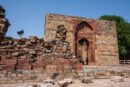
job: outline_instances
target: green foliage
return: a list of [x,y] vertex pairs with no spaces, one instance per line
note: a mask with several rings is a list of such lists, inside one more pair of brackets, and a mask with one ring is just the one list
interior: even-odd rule
[[101,19],[105,20],[114,21],[116,22],[116,26],[118,39],[119,51],[120,58],[123,59],[127,58],[127,60],[130,55],[130,23],[128,23],[125,19],[120,16],[112,15],[104,15],[99,18],[101,21]]

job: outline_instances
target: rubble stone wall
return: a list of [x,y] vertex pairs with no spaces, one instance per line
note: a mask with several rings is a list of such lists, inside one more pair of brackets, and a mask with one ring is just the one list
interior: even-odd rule
[[[76,68],[78,69],[77,65],[78,65],[78,61],[77,63],[76,59],[68,59],[60,58],[56,58],[51,55],[46,56],[44,51],[45,49],[44,43],[45,44],[43,39],[39,39],[39,38],[35,36],[31,36],[27,39],[28,38],[14,39],[10,39],[4,38],[6,39],[2,41],[0,47],[0,70],[14,71],[15,70],[35,70],[39,69],[40,70],[44,70],[49,71],[49,69],[51,73],[53,71],[60,72],[58,71],[62,72],[71,71],[72,68]],[[68,66],[68,69],[64,68],[67,67],[67,64],[71,66]],[[79,64],[81,66],[79,69],[83,68],[82,67],[83,66]]]

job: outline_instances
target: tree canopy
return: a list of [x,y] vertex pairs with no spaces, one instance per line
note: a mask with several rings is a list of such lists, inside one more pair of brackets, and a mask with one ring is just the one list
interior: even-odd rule
[[101,19],[105,20],[114,21],[116,22],[117,36],[118,40],[119,54],[120,59],[130,59],[130,24],[128,21],[127,23],[127,19],[126,21],[123,17],[114,15],[104,15],[99,18],[101,21]]

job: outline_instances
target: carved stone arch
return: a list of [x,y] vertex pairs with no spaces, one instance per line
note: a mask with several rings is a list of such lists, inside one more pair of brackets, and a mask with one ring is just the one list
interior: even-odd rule
[[87,22],[85,21],[81,21],[81,22],[77,24],[75,32],[75,39],[77,42],[78,38],[78,37],[82,37],[83,38],[90,34],[93,34],[93,29],[91,25]]

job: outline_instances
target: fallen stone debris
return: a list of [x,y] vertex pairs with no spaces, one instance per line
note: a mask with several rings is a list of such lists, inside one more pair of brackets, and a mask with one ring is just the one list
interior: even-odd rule
[[65,79],[57,82],[60,87],[67,87],[68,85],[73,83],[72,78],[65,78]]
[[88,77],[83,77],[82,82],[85,83],[92,83],[92,78]]
[[124,82],[124,78],[120,76],[112,76],[111,79],[111,81],[118,82]]

